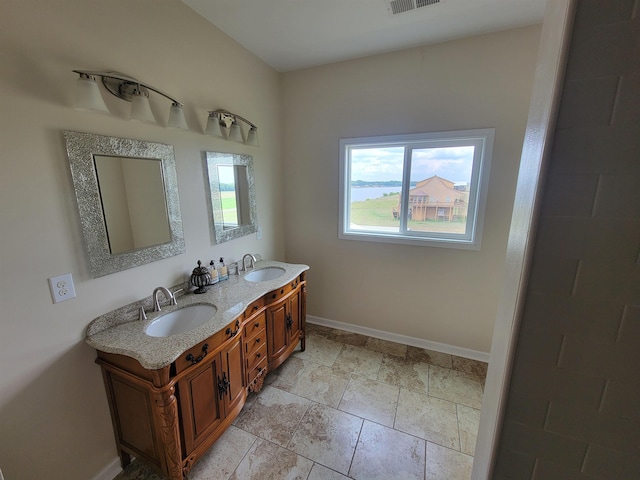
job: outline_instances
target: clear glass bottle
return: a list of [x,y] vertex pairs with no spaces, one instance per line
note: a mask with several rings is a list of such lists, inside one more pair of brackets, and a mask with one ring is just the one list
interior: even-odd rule
[[209,267],[211,278],[211,285],[215,284],[219,282],[219,275],[218,271],[215,266],[215,262],[211,259]]
[[229,278],[228,274],[228,270],[224,262],[224,258],[220,256],[220,264],[218,270],[219,277],[220,281],[226,280]]

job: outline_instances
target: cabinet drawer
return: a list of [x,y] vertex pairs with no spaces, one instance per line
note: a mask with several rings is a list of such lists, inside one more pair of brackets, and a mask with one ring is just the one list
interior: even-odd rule
[[249,339],[245,339],[245,354],[248,355],[260,348],[264,345],[266,345],[266,329],[262,330],[255,335]]
[[239,321],[235,320],[210,337],[184,352],[179,358],[175,360],[175,374],[179,373],[203,360],[207,355],[212,353],[222,345],[225,341],[239,333],[240,325]]
[[250,304],[249,304],[244,313],[244,318],[246,319],[250,317],[255,313],[264,307],[265,303],[264,301],[264,297],[261,297]]
[[261,346],[257,349],[246,355],[247,369],[250,370],[253,368],[263,360],[267,358],[267,349],[266,342],[261,342]]
[[266,325],[266,313],[262,311],[262,313],[258,315],[254,318],[246,322],[244,329],[245,333],[245,337],[247,338],[251,337],[255,335],[259,332],[265,329]]
[[267,358],[265,357],[251,369],[247,370],[249,371],[248,376],[248,383],[249,385],[254,382],[254,381],[267,367]]
[[294,281],[269,293],[265,295],[265,299],[267,304],[271,304],[278,301],[287,295],[292,291],[292,286],[290,286],[296,282]]

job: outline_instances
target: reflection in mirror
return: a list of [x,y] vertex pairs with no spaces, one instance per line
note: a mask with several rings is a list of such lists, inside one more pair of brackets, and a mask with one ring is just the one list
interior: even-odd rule
[[114,254],[167,243],[171,240],[171,235],[165,195],[161,159],[154,159],[94,155],[94,162],[105,222],[110,252]]
[[83,233],[92,276],[98,277],[180,254],[185,251],[176,175],[173,146],[164,144],[67,131],[64,132]]
[[209,183],[211,214],[216,243],[220,243],[254,233],[257,229],[257,222],[255,192],[253,172],[253,161],[252,156],[214,152],[206,152],[206,167]]
[[217,165],[221,202],[223,225],[224,229],[234,228],[238,228],[238,215],[235,180],[235,169],[233,165]]

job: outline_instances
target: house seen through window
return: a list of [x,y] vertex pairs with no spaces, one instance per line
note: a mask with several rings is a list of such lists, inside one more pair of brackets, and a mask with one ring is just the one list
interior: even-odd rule
[[340,230],[339,237],[344,239],[416,244],[456,248],[479,249],[494,133],[493,129],[347,139],[341,140]]

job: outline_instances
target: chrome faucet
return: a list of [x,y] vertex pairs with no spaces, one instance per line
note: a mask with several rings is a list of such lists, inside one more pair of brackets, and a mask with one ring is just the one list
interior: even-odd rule
[[254,268],[257,261],[256,257],[252,254],[248,253],[243,256],[243,257],[241,265],[239,269],[239,271],[247,271],[248,269],[245,262],[246,258],[249,257],[250,259],[250,264],[249,268]]
[[163,287],[156,287],[153,292],[154,312],[162,311],[161,310],[158,298],[158,292],[162,292],[168,301],[169,299],[170,305],[178,305],[174,295],[167,288]]

